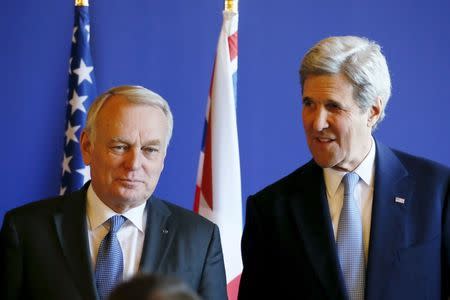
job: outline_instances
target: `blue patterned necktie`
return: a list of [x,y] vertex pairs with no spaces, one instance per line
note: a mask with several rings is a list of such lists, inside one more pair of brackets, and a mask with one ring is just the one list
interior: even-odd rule
[[359,210],[354,197],[354,189],[359,180],[359,176],[353,172],[345,175],[343,179],[344,187],[344,199],[339,221],[337,233],[337,245],[340,262],[350,300],[360,300],[364,299],[364,291],[365,269],[363,239],[362,221]]
[[121,247],[117,238],[117,232],[127,219],[120,215],[115,215],[109,219],[110,226],[110,230],[109,232],[102,241],[99,247],[97,258],[95,273],[96,283],[97,288],[100,299],[106,299],[116,284],[122,280],[123,274],[123,256]]

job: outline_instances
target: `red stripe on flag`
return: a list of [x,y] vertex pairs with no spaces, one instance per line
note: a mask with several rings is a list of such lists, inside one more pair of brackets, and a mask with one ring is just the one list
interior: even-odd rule
[[[213,86],[214,82],[214,77],[215,67],[217,56],[217,54],[214,59],[213,67],[213,71],[211,77],[209,92],[209,99],[212,99]],[[208,119],[210,115],[210,114],[208,111]]]
[[[209,119],[206,130],[207,130],[206,135],[205,147],[204,152],[204,157],[203,172],[201,186],[201,190],[206,202],[212,211],[213,207],[213,201],[212,166],[212,160],[211,137],[211,116],[209,116]],[[208,114],[211,115],[211,110]]]
[[239,283],[240,283],[241,274],[240,274],[237,276],[231,281],[227,284],[227,289],[228,299],[230,300],[234,300],[238,298]]
[[195,192],[194,207],[194,211],[197,212],[199,211],[199,207],[200,201],[201,190],[199,186],[197,184],[196,187]]
[[238,53],[238,32],[236,31],[235,33],[228,37],[229,50],[230,56],[230,61],[232,61],[237,57]]

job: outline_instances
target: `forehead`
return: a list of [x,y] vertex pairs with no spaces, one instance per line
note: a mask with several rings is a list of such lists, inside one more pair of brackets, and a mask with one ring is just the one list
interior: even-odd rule
[[320,101],[327,100],[331,100],[340,102],[353,101],[353,87],[351,83],[344,74],[334,74],[332,75],[317,75],[306,78],[303,88],[303,98],[307,98]]
[[97,116],[96,123],[96,132],[100,135],[109,133],[113,135],[131,135],[137,132],[141,135],[150,135],[158,137],[158,135],[165,135],[167,131],[167,118],[160,108],[145,104],[138,104],[128,101],[124,96],[118,95],[114,95],[107,100],[102,107]]

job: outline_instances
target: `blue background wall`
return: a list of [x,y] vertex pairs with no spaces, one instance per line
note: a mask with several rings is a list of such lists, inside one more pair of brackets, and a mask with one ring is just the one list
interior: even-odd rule
[[[310,158],[301,125],[301,103],[297,72],[300,60],[309,47],[322,38],[332,35],[363,35],[381,43],[392,73],[393,91],[386,118],[374,135],[388,145],[450,165],[450,2],[446,0],[412,1],[310,0],[263,1],[241,0],[239,34],[238,116],[243,194],[244,198],[295,169]],[[156,192],[160,196],[188,208],[192,207],[207,95],[217,40],[222,18],[223,0],[182,1],[178,0],[93,0],[90,7],[91,23],[91,44],[98,92],[119,84],[139,84],[154,90],[167,99],[172,107],[175,119],[174,137],[168,152],[165,169]],[[6,211],[18,205],[59,193],[65,120],[67,77],[73,21],[73,1],[38,0],[3,1],[0,12],[1,60],[0,84],[2,109],[1,184],[0,221]]]

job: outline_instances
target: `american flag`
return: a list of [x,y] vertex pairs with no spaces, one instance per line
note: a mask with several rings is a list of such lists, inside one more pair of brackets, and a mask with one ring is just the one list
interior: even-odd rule
[[87,110],[96,95],[96,88],[94,76],[94,69],[89,45],[90,41],[90,32],[88,0],[76,0],[75,7],[75,17],[72,40],[71,55],[69,62],[69,73],[68,96],[66,115],[65,135],[64,144],[64,155],[62,165],[62,179],[60,191],[61,195],[72,192],[78,189],[86,182],[90,179],[89,167],[84,165],[82,160],[79,142],[81,132],[84,126],[87,114]]
[[219,39],[208,100],[201,152],[199,162],[194,205],[194,210],[217,224],[220,230],[226,271],[228,295],[228,299],[237,299],[237,294],[242,266],[240,251],[240,242],[242,231],[242,203],[240,169],[236,114],[237,49],[238,33],[238,13],[231,10],[224,10],[223,15],[223,23]]

